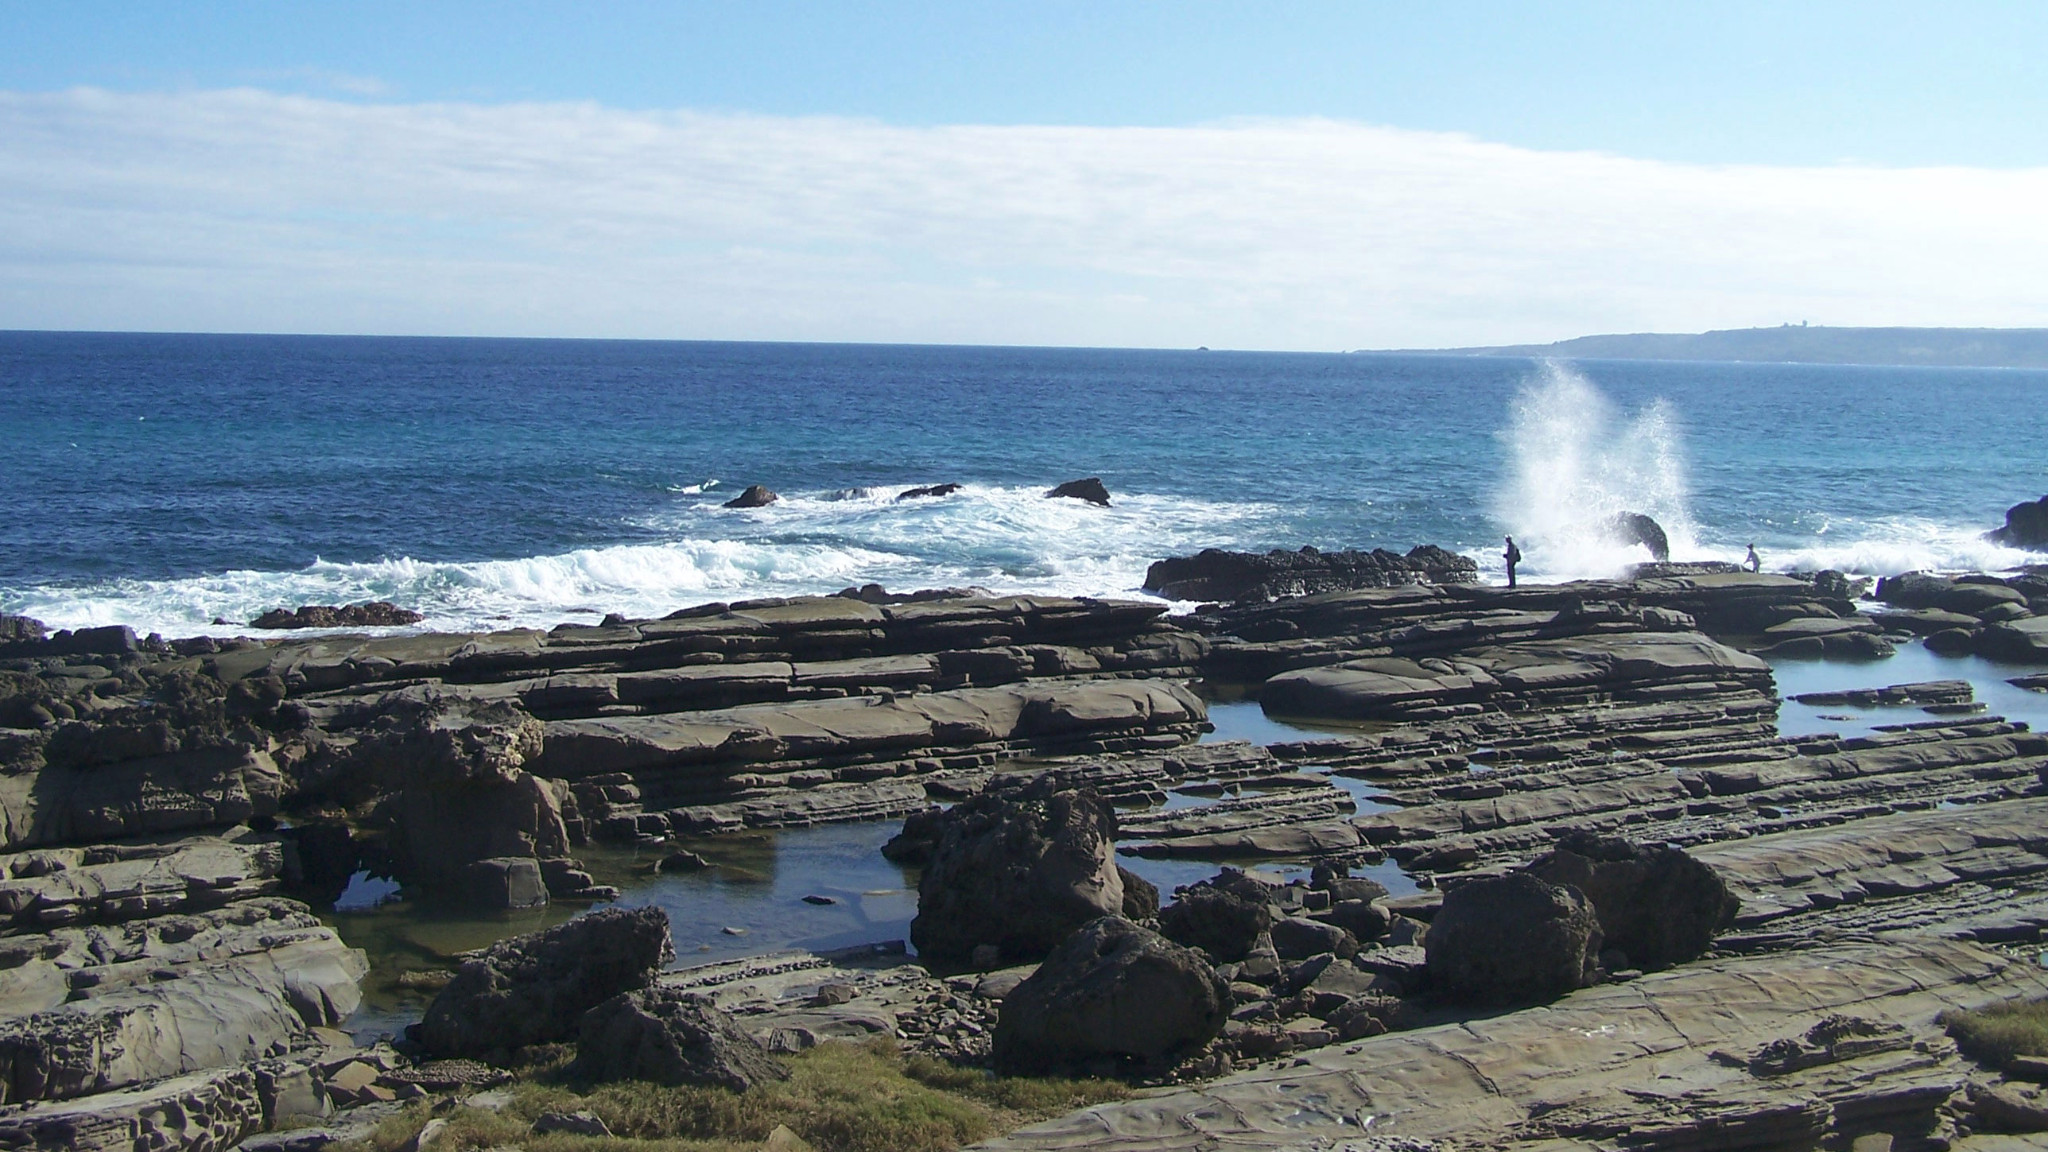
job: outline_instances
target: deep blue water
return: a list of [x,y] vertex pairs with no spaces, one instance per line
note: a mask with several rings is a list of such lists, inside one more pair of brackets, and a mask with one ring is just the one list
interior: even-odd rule
[[[2048,372],[1796,366],[1159,351],[515,340],[0,333],[0,480],[11,514],[0,520],[0,607],[66,626],[119,621],[178,635],[282,605],[383,597],[429,612],[432,626],[555,622],[589,610],[647,613],[712,599],[822,591],[863,582],[1130,594],[1151,560],[1204,547],[1452,546],[1496,567],[1500,535],[1516,532],[1534,577],[1605,574],[1643,555],[1601,540],[1588,526],[1623,508],[1651,512],[1670,528],[1679,557],[1735,558],[1754,539],[1771,566],[1888,572],[1917,567],[1999,569],[2028,559],[1979,540],[2011,503],[2048,492],[2048,444],[2038,417]],[[1099,474],[1117,498],[1109,510],[1040,496],[1053,483]],[[750,482],[781,492],[781,504],[743,513],[718,507]],[[943,481],[969,486],[943,500],[895,503],[898,489]]]

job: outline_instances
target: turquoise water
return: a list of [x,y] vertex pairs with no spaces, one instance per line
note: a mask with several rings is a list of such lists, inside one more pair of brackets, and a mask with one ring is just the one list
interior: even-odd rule
[[[119,622],[172,635],[223,631],[272,606],[385,598],[428,613],[428,628],[546,625],[612,610],[649,615],[708,600],[832,590],[870,580],[899,588],[972,583],[1000,590],[1131,595],[1152,560],[1209,546],[1246,548],[1446,545],[1475,556],[1496,576],[1500,535],[1517,535],[1530,579],[1610,574],[1646,554],[1606,543],[1590,527],[1617,509],[1646,511],[1665,523],[1680,558],[1736,558],[1753,539],[1772,568],[1997,569],[2028,559],[1979,539],[2011,503],[2048,492],[2048,450],[2035,421],[2048,372],[1837,367],[1105,350],[558,341],[0,333],[0,482],[14,513],[0,523],[0,611],[27,612],[60,627]],[[1041,498],[1053,483],[1098,474],[1116,496],[1111,509]],[[785,499],[763,510],[719,506],[748,483],[765,483]],[[944,481],[966,485],[952,497],[896,503],[901,488]]]

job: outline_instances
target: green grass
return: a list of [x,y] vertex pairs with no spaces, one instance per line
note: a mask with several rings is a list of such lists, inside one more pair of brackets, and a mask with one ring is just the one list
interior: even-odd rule
[[1951,1010],[1942,1014],[1940,1020],[1964,1052],[1985,1063],[2003,1067],[2015,1056],[2048,1056],[2048,998],[2004,1002],[1973,1011]]
[[[942,1152],[1095,1103],[1128,1097],[1130,1089],[1114,1081],[1001,1078],[922,1057],[903,1058],[889,1041],[862,1044],[829,1043],[786,1060],[791,1080],[736,1094],[719,1088],[660,1086],[636,1081],[584,1087],[566,1082],[559,1068],[546,1069],[515,1085],[512,1102],[497,1113],[458,1106],[432,1147],[453,1152],[515,1144],[529,1152],[708,1152],[757,1147],[779,1125],[786,1126],[820,1152]],[[564,1135],[528,1136],[528,1125],[542,1112],[588,1110],[603,1119],[616,1138],[609,1140]],[[395,1152],[425,1124],[430,1115],[424,1102],[389,1120],[356,1148],[363,1152]]]

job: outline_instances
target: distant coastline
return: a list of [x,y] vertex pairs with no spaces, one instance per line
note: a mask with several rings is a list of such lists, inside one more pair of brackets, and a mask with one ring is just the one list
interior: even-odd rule
[[1537,345],[1391,350],[1411,354],[1481,357],[1533,357],[1830,364],[1875,366],[1976,367],[2048,369],[2048,328],[2013,329],[1872,327],[1865,328],[1789,325],[1777,327],[1709,331],[1696,334],[1647,333],[1594,335]]

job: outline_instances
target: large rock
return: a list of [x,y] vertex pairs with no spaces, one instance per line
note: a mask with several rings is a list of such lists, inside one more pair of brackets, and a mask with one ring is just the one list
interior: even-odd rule
[[1121,913],[1126,893],[1114,854],[1114,809],[1091,790],[1076,787],[1050,773],[1025,782],[996,779],[973,797],[947,811],[919,887],[919,911],[910,928],[911,939],[921,955],[938,961],[967,962],[979,946],[993,945],[1006,960],[1038,960],[1084,922]]
[[276,630],[343,627],[380,627],[413,625],[424,620],[424,615],[416,611],[401,608],[389,602],[373,601],[368,603],[340,606],[318,605],[301,606],[295,611],[280,608],[263,613],[250,622],[249,627]]
[[1650,516],[1635,512],[1623,512],[1612,517],[1605,526],[1610,537],[1622,544],[1640,544],[1647,548],[1657,563],[1667,563],[1671,557],[1666,531]]
[[1577,889],[1557,886],[1525,871],[1504,876],[1471,881],[1449,891],[1426,936],[1427,974],[1432,994],[1449,1001],[1496,1005],[1535,1004],[1551,1000],[1594,982],[1603,937],[1592,903]]
[[1082,500],[1105,507],[1110,506],[1110,495],[1099,478],[1090,477],[1062,483],[1046,493],[1047,498],[1070,498]]
[[1741,903],[1714,869],[1669,845],[1637,845],[1625,839],[1574,831],[1561,837],[1555,849],[1530,865],[1527,872],[1555,885],[1576,887],[1593,903],[1605,947],[1625,951],[1632,967],[1658,969],[1698,958],[1711,947],[1714,935],[1732,924]]
[[1143,588],[1168,599],[1254,603],[1334,591],[1425,583],[1469,583],[1477,580],[1476,562],[1433,545],[1420,545],[1404,556],[1387,550],[1323,552],[1308,546],[1296,551],[1274,550],[1265,554],[1208,549],[1192,557],[1175,557],[1153,563],[1148,570]]
[[424,1047],[437,1056],[491,1058],[531,1044],[567,1041],[577,1035],[585,1012],[618,994],[643,988],[674,955],[666,913],[657,907],[601,909],[546,930],[503,940],[468,959],[428,1007],[417,1036]]
[[1174,903],[1159,910],[1161,930],[1168,938],[1185,946],[1200,948],[1221,963],[1242,961],[1275,921],[1268,886],[1235,870],[1227,869],[1214,878],[1178,890]]
[[580,1024],[577,1058],[569,1074],[591,1081],[639,1080],[672,1086],[686,1084],[713,1085],[741,1092],[762,1083],[786,1079],[789,1073],[765,1051],[758,1041],[712,1003],[698,994],[658,986],[617,995],[585,1013]]
[[776,502],[779,498],[778,494],[759,484],[748,486],[738,497],[724,503],[723,508],[749,508],[762,507]]
[[993,1048],[995,1067],[1003,1075],[1049,1070],[1106,1058],[1153,1062],[1202,1046],[1221,1032],[1231,1004],[1228,983],[1196,953],[1119,917],[1104,917],[1077,930],[1003,1000]]
[[2008,509],[2004,526],[1988,534],[1989,539],[2007,546],[2037,551],[2048,551],[2048,495],[2034,502],[2023,502]]

